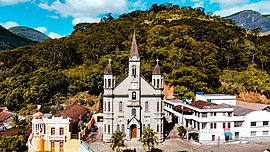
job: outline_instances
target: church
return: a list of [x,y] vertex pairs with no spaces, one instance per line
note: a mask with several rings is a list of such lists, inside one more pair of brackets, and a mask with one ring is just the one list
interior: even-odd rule
[[115,130],[119,130],[126,134],[126,139],[129,140],[136,139],[134,140],[139,140],[142,135],[143,130],[147,128],[152,128],[158,138],[158,142],[162,142],[164,139],[163,126],[164,128],[163,99],[164,96],[163,91],[163,75],[161,71],[161,67],[159,65],[159,60],[157,60],[157,65],[153,68],[152,79],[152,83],[147,82],[145,78],[141,76],[140,67],[140,59],[135,35],[134,31],[132,42],[129,59],[129,63],[128,76],[122,81],[116,84],[115,77],[113,69],[113,65],[111,63],[111,59],[109,59],[109,63],[105,69],[104,74],[104,83],[103,106],[104,121],[103,136],[103,141],[107,143],[110,142],[111,136]]

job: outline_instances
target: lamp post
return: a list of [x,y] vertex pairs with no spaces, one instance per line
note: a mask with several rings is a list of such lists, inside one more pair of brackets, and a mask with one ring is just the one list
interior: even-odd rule
[[169,152],[171,152],[171,145],[169,145]]
[[98,152],[98,144],[97,146],[97,152]]

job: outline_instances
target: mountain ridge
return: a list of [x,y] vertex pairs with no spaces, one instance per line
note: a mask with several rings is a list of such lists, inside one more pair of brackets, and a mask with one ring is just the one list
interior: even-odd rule
[[22,37],[24,37],[33,41],[42,42],[46,40],[47,39],[51,39],[43,33],[39,31],[28,27],[22,26],[14,26],[16,27],[12,27],[8,29],[11,32]]
[[270,31],[270,14],[264,15],[256,11],[252,10],[244,10],[239,12],[238,12],[228,16],[224,17],[225,19],[229,19],[236,23],[237,25],[246,29],[253,30],[251,29],[257,28],[261,28],[261,32],[263,33],[268,32]]

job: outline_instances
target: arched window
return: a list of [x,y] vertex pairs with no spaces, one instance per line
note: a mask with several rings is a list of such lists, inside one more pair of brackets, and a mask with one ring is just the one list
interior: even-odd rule
[[111,88],[111,79],[108,79],[108,88]]
[[104,131],[106,134],[106,124],[104,124]]
[[155,78],[154,80],[153,78],[153,82],[154,88],[156,85]]
[[158,89],[160,85],[159,84],[159,79],[157,79],[157,87]]
[[132,92],[132,100],[136,100],[136,92],[134,92],[136,91]]
[[122,104],[123,104],[121,100],[119,103],[119,110],[121,113],[123,109],[122,108]]
[[159,112],[159,100],[157,103],[157,112]]
[[125,130],[124,125],[123,123],[121,127],[123,127],[121,129],[124,134]]
[[136,109],[134,107],[132,110],[132,116],[136,116]]
[[147,100],[145,103],[145,111],[148,112],[149,110],[149,104]]
[[159,124],[157,124],[157,132],[159,132]]
[[112,87],[116,86],[115,85],[115,82],[114,81],[116,80],[112,79]]
[[117,124],[117,130],[120,130],[120,126],[121,125]]
[[111,108],[110,101],[108,101],[108,102],[108,111],[109,113]]
[[107,88],[107,79],[104,79],[104,87]]
[[135,78],[136,76],[136,65],[133,65],[132,68],[132,74]]

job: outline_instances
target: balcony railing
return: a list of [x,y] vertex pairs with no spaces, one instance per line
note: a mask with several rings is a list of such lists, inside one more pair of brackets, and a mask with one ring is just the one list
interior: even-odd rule
[[66,136],[64,135],[51,135],[47,138],[50,140],[65,140],[66,138]]

